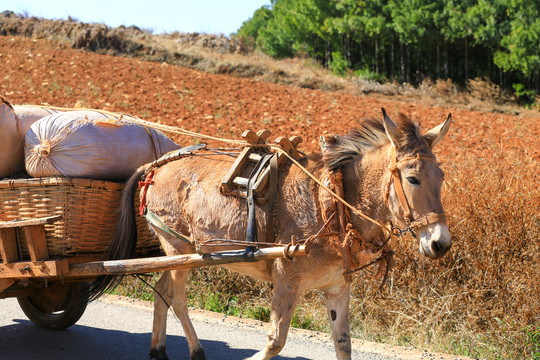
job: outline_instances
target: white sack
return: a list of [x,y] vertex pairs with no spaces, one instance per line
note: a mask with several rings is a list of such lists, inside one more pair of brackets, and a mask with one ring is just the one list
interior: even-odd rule
[[147,128],[124,119],[120,119],[94,111],[74,111],[47,116],[39,120],[32,125],[26,135],[25,146],[25,159],[27,172],[34,177],[58,176],[81,177],[110,180],[123,180],[132,175],[139,166],[157,159],[166,153],[180,147],[159,131]]
[[49,115],[57,113],[62,111],[50,109],[38,106],[28,105],[14,105],[13,107],[15,112],[19,118],[21,126],[21,129],[23,136],[25,135],[32,124],[38,120]]
[[17,105],[13,106],[6,100],[0,96],[0,179],[18,174],[23,172],[25,168],[24,155],[24,147],[25,135],[30,126],[38,119],[59,111],[45,109],[33,106]]
[[24,137],[22,133],[20,123],[14,111],[12,106],[8,101],[1,97],[0,98],[0,179],[22,171],[24,170],[24,155],[23,151]]

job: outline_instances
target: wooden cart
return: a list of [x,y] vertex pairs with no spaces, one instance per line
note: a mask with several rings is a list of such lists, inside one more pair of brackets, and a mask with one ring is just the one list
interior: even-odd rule
[[[214,253],[171,256],[159,256],[159,244],[143,218],[137,218],[140,245],[135,259],[107,261],[100,261],[112,237],[117,218],[115,210],[119,202],[123,184],[119,183],[86,179],[55,178],[0,180],[0,298],[16,297],[24,313],[38,326],[53,329],[64,329],[74,324],[84,313],[88,300],[83,290],[88,283],[97,276],[142,273],[246,261],[246,254],[243,250]],[[252,261],[304,255],[306,251],[304,245],[289,249],[283,247],[261,248],[249,253]]]

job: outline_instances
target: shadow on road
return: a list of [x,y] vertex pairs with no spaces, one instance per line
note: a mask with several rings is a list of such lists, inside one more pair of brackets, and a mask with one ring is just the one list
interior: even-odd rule
[[[18,319],[14,320],[17,324],[0,327],[0,359],[13,360],[52,359],[60,360],[83,359],[108,359],[117,360],[124,359],[135,360],[140,359],[148,360],[151,333],[134,333],[75,325],[65,330],[58,331],[39,328],[27,320]],[[252,355],[257,351],[250,349],[238,349],[230,348],[225,342],[201,340],[208,359],[232,360],[242,359]],[[167,335],[167,352],[170,359],[189,358],[189,353],[187,342],[183,336]],[[276,356],[276,360],[292,359],[288,357]],[[294,358],[301,360],[309,360],[305,358]]]

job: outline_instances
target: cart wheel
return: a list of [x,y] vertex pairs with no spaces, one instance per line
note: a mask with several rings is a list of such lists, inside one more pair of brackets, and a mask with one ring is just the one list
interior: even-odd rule
[[70,327],[78,321],[85,311],[88,301],[88,293],[84,291],[86,284],[79,282],[74,283],[56,284],[52,284],[46,288],[36,289],[32,295],[17,298],[20,306],[27,317],[36,325],[40,327],[57,330],[61,330]]

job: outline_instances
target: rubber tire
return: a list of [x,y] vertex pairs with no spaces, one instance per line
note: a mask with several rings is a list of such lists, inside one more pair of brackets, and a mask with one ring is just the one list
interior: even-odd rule
[[65,300],[65,305],[62,310],[53,312],[45,311],[36,306],[33,300],[40,296],[38,290],[34,295],[19,297],[17,298],[19,305],[29,320],[39,327],[55,330],[63,330],[75,324],[83,315],[88,303],[88,294],[82,291],[84,287],[83,283],[69,283],[64,285],[71,287]]

